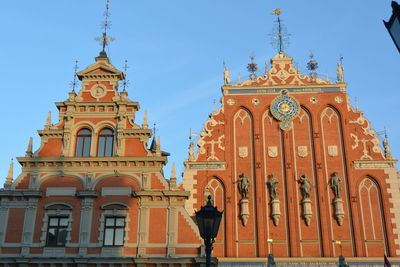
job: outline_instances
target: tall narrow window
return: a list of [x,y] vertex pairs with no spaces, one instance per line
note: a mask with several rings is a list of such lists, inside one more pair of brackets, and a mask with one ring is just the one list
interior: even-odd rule
[[68,218],[66,217],[50,217],[49,220],[47,236],[47,246],[65,246],[67,234],[68,222]]
[[90,130],[85,128],[86,129],[83,129],[78,132],[76,146],[76,156],[79,157],[88,157],[90,156],[91,136],[91,132]]
[[101,157],[108,157],[112,156],[113,148],[113,144],[114,134],[112,130],[107,128],[102,130],[101,130],[99,134],[98,145],[98,156]]
[[106,217],[105,223],[104,240],[104,245],[107,246],[121,246],[124,244],[124,240],[125,218],[123,217]]

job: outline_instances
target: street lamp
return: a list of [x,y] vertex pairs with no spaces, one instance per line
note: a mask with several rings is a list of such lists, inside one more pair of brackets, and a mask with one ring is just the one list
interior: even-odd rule
[[223,212],[218,211],[217,208],[212,205],[211,200],[211,196],[208,196],[208,200],[205,206],[201,207],[200,211],[196,211],[196,219],[200,234],[200,236],[204,239],[206,256],[206,267],[210,267],[211,257],[211,253],[213,248],[212,246],[218,233],[218,231]]
[[388,22],[384,21],[383,22],[389,33],[399,52],[400,52],[400,7],[398,3],[394,1],[393,0],[391,4],[392,8],[392,15],[389,20]]

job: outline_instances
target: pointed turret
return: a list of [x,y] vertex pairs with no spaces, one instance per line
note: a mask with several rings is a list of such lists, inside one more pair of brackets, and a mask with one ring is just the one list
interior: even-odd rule
[[157,148],[157,144],[155,138],[155,136],[154,136],[151,143],[149,150],[152,150],[150,151],[155,152]]
[[13,173],[14,165],[13,161],[11,161],[7,176],[4,184],[4,188],[7,189],[11,189],[11,186],[13,182]]
[[26,152],[25,156],[28,157],[32,157],[33,155],[32,148],[33,150],[33,139],[34,138],[30,137]]
[[157,155],[161,155],[161,149],[160,136],[158,136],[156,146],[156,153]]
[[171,174],[170,180],[169,182],[170,186],[170,190],[172,190],[176,188],[176,182],[177,180],[176,175],[176,171],[175,162],[172,163]]
[[148,129],[148,117],[147,110],[145,110],[144,113],[143,121],[142,126],[143,129]]
[[51,111],[49,111],[47,117],[45,125],[45,129],[50,129],[51,125]]

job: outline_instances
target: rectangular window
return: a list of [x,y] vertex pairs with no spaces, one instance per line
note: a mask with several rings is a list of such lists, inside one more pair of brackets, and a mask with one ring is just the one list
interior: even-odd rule
[[65,246],[67,234],[68,222],[69,221],[68,217],[49,217],[48,231],[47,234],[47,246]]
[[123,217],[106,217],[105,222],[104,241],[104,245],[107,246],[122,246],[124,243],[124,239],[125,231],[124,233],[125,225],[125,218]]

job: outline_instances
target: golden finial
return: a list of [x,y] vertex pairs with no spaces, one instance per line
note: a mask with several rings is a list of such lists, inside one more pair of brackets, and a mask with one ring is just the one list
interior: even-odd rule
[[280,15],[282,12],[283,11],[279,8],[277,8],[271,13],[275,15]]

